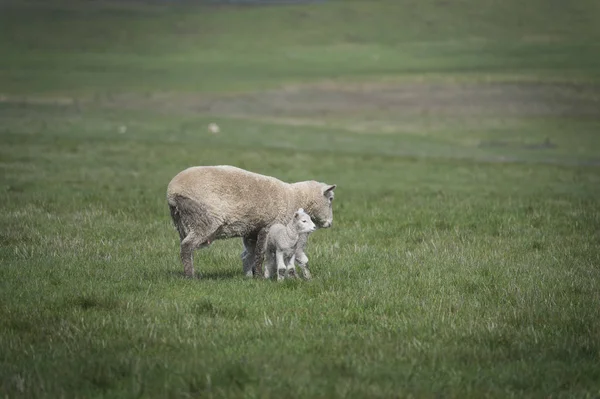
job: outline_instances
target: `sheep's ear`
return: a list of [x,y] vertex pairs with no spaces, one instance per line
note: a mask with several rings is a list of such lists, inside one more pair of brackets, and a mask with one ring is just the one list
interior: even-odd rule
[[322,193],[327,196],[333,193],[333,190],[338,186],[334,184],[335,185],[324,185],[322,188]]

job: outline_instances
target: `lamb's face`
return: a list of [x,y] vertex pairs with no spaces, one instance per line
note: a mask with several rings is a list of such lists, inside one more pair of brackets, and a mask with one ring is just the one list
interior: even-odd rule
[[306,233],[310,233],[316,230],[316,226],[311,219],[310,216],[301,209],[299,209],[294,216],[294,225],[296,230],[299,234]]
[[311,216],[319,227],[324,228],[332,227],[333,219],[333,212],[332,205],[334,197],[334,190],[337,185],[329,185],[322,183],[320,187],[320,192],[317,196],[313,209],[311,211]]

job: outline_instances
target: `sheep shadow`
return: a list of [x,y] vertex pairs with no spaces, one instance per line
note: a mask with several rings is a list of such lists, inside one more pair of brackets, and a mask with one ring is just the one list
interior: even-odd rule
[[[197,273],[195,277],[189,280],[222,280],[233,279],[237,277],[243,277],[243,273],[241,269],[240,270],[228,269],[223,270],[212,270],[210,271]],[[188,279],[185,275],[183,271],[172,271],[174,270],[166,272],[168,276],[177,278],[182,279]]]

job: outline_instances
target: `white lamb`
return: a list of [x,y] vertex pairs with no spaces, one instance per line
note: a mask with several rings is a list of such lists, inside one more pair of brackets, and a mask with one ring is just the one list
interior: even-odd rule
[[277,281],[281,281],[286,277],[295,277],[295,267],[294,263],[300,237],[308,234],[316,230],[316,226],[312,221],[309,215],[308,216],[301,207],[294,215],[291,221],[286,225],[278,223],[270,227],[267,236],[267,242],[266,257],[267,263],[264,272],[265,278],[269,278],[277,272]]
[[[296,247],[295,256],[295,263],[301,268],[303,276],[307,281],[312,278],[308,265],[309,260],[305,252],[308,240],[309,233],[300,233]],[[244,260],[248,257],[248,252],[245,248],[241,255],[241,259]]]

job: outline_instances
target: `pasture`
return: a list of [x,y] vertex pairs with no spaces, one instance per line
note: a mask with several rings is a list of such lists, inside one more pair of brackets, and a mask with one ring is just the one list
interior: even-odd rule
[[[106,397],[461,397],[598,397],[600,390],[600,27],[600,3],[593,1],[333,1],[308,5],[242,6],[184,2],[49,2],[5,0],[0,5],[0,396],[9,398]],[[240,240],[217,241],[210,249],[196,252],[195,264],[203,279],[183,279],[178,238],[169,216],[165,193],[169,180],[183,168],[205,164],[230,164],[292,182],[313,179],[337,185],[333,228],[312,233],[308,249],[313,280],[280,283],[242,277]],[[206,128],[213,121],[221,128],[217,135]]]

